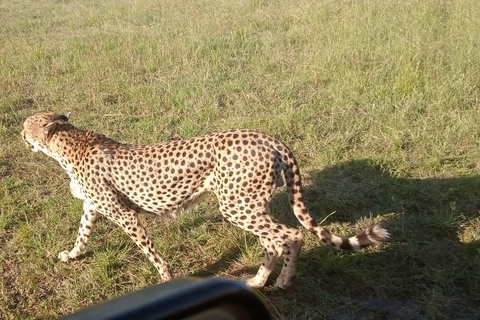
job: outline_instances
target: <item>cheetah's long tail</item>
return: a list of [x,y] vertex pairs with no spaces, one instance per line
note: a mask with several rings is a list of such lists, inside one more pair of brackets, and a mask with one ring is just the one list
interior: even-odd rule
[[302,185],[300,173],[298,165],[292,153],[290,152],[286,165],[284,172],[289,200],[295,215],[303,226],[318,236],[321,241],[343,250],[359,251],[363,248],[386,241],[389,237],[389,233],[378,225],[374,225],[367,229],[352,237],[342,237],[332,234],[319,225],[310,215],[304,203],[303,198]]

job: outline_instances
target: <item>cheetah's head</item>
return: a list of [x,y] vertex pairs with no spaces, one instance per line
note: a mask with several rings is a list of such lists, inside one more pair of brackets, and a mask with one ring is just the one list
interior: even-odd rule
[[36,152],[40,150],[47,154],[49,154],[48,142],[55,131],[57,124],[66,123],[70,117],[71,113],[69,112],[61,115],[54,113],[38,113],[27,118],[24,123],[24,128],[21,133],[23,139],[27,146],[32,149],[32,151]]

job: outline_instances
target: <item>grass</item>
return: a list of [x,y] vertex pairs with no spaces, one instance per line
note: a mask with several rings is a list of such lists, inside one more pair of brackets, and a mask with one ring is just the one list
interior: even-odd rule
[[[176,137],[184,138],[234,127],[254,128],[271,134],[287,143],[298,158],[306,186],[305,199],[313,217],[320,221],[333,212],[322,224],[338,234],[352,234],[378,221],[392,233],[387,245],[352,254],[322,246],[312,235],[307,235],[293,288],[283,291],[273,287],[277,270],[262,293],[276,319],[473,319],[477,317],[480,279],[480,154],[479,150],[480,122],[480,6],[477,1],[413,0],[264,1],[260,0],[167,1],[24,1],[14,0],[0,4],[0,57],[0,305],[0,319],[50,319],[159,282],[154,268],[121,230],[107,220],[101,220],[93,233],[89,254],[67,265],[55,259],[58,253],[74,245],[82,205],[69,194],[68,178],[57,163],[43,155],[25,149],[19,135],[25,118],[38,111],[74,112],[72,122],[79,127],[103,133],[117,140],[133,143],[153,143]],[[197,209],[173,221],[144,217],[158,249],[171,265],[174,276],[237,277],[254,272],[261,262],[261,250],[255,237],[231,226],[219,216],[212,196]],[[279,190],[272,203],[272,212],[284,222],[298,226],[288,206],[284,190]]]

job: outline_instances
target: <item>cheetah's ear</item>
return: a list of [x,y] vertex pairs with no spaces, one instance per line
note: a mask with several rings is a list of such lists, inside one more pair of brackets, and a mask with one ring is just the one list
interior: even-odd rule
[[67,122],[68,122],[69,119],[71,115],[71,112],[68,112],[64,114],[55,114],[54,119],[57,120],[61,120]]
[[44,134],[48,137],[50,137],[55,131],[55,130],[57,123],[55,122],[49,122],[44,125]]

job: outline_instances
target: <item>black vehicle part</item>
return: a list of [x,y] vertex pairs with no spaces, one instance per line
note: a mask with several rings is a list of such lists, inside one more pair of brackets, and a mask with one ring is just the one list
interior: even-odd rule
[[207,280],[177,279],[157,285],[111,300],[64,317],[59,320],[125,320],[129,319],[142,320],[171,320],[175,319],[194,320],[205,320],[209,319],[222,320],[242,320],[271,319],[270,315],[262,301],[252,289],[240,282],[216,278]]

